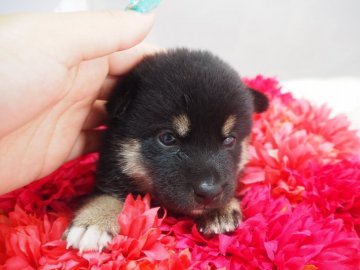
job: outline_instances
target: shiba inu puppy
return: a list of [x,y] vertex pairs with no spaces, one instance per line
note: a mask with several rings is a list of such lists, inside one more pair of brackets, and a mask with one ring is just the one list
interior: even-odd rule
[[241,80],[237,72],[219,58],[208,52],[183,49],[176,49],[147,57],[122,79],[115,88],[107,104],[107,108],[110,119],[100,154],[96,179],[96,193],[77,212],[65,235],[68,246],[85,250],[100,250],[107,246],[112,237],[122,231],[117,221],[117,217],[122,208],[124,198],[130,193],[137,194],[150,193],[153,199],[170,211],[194,217],[200,232],[209,235],[234,231],[242,219],[238,200],[234,196],[237,185],[237,178],[246,161],[248,140],[252,125],[252,114],[265,111],[268,106],[268,98],[261,93],[247,88]]

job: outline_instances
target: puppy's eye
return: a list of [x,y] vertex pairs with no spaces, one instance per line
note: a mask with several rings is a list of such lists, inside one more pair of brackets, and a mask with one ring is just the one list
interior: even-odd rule
[[159,141],[164,145],[166,146],[170,146],[175,145],[177,144],[177,140],[175,136],[172,132],[168,131],[163,131],[165,132],[161,132],[158,136]]
[[231,136],[226,137],[223,141],[223,145],[226,147],[230,147],[234,146],[235,142],[236,142],[236,138],[235,137],[230,135]]

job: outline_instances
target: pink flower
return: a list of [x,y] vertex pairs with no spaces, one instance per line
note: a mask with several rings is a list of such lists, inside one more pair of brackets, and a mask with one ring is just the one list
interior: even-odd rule
[[357,269],[360,262],[360,241],[355,232],[346,230],[341,220],[332,216],[322,217],[313,206],[304,203],[294,206],[282,195],[276,199],[272,198],[270,187],[260,186],[249,189],[243,200],[242,205],[245,219],[238,229],[232,234],[224,234],[208,238],[203,237],[197,230],[193,222],[188,219],[176,220],[169,217],[166,221],[169,225],[163,229],[169,229],[176,238],[177,249],[190,248],[194,269],[214,269],[222,267],[226,269],[309,269],[313,266],[319,269],[325,269],[331,264],[334,269]]
[[[355,232],[346,230],[342,221],[331,216],[324,217],[318,213],[317,209],[311,205],[304,203],[293,206],[281,196],[275,200],[271,198],[270,191],[268,187],[262,188],[252,188],[246,195],[243,201],[244,214],[254,216],[262,214],[266,222],[266,235],[264,238],[263,246],[266,250],[267,256],[278,269],[301,269],[306,265],[313,265],[321,269],[356,269],[360,263],[360,241]],[[323,267],[328,266],[332,265],[332,268]],[[249,222],[248,218],[244,223]]]
[[343,116],[330,117],[331,111],[326,106],[318,107],[313,106],[307,101],[294,99],[290,96],[281,94],[276,81],[258,76],[254,80],[246,81],[248,85],[262,91],[272,97],[268,111],[255,117],[253,132],[251,139],[250,154],[250,160],[246,168],[244,177],[240,180],[243,185],[240,186],[239,194],[246,192],[247,188],[256,183],[271,184],[273,194],[287,194],[288,198],[294,202],[301,200],[304,186],[296,180],[308,170],[310,163],[324,164],[337,162],[350,157],[360,151],[360,139],[356,136],[356,132],[349,130],[349,121]]
[[278,81],[274,78],[265,78],[261,75],[257,75],[255,78],[251,79],[247,78],[243,78],[244,81],[247,86],[255,90],[257,90],[266,93],[271,100],[275,98],[280,98],[283,103],[287,105],[290,102],[294,101],[294,99],[290,93],[282,93]]
[[304,202],[315,205],[319,213],[320,213],[324,216],[334,215],[337,219],[341,217],[349,231],[355,229],[360,236],[360,156],[359,156],[349,160],[344,160],[338,163],[321,166],[314,164],[311,166],[307,177],[302,180],[305,187]]

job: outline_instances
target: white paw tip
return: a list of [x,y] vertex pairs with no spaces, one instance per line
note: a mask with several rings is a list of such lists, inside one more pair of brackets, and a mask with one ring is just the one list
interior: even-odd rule
[[67,248],[71,247],[79,249],[80,253],[87,251],[93,250],[98,251],[102,251],[102,249],[108,245],[112,238],[106,231],[99,230],[97,226],[93,225],[86,228],[84,227],[72,226],[69,231],[66,241],[67,241]]
[[104,248],[111,242],[112,238],[109,234],[110,233],[104,232],[102,232],[102,234],[99,240],[98,241],[99,249],[101,252],[103,248]]
[[79,243],[85,231],[85,229],[84,227],[72,226],[69,230],[66,238],[67,244],[66,248],[68,249],[68,248],[72,247],[77,248],[79,247]]

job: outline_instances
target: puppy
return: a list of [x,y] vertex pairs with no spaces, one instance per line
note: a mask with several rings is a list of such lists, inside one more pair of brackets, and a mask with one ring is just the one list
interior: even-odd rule
[[99,158],[96,180],[96,194],[78,210],[65,235],[68,245],[83,250],[100,250],[107,246],[112,237],[120,231],[117,217],[122,208],[124,199],[129,193],[138,194],[150,193],[153,199],[170,211],[194,217],[200,232],[209,235],[234,231],[241,220],[241,212],[238,201],[234,196],[237,185],[237,177],[246,162],[248,140],[252,124],[252,113],[265,111],[269,102],[265,95],[247,88],[240,79],[238,73],[222,60],[208,52],[183,49],[176,49],[147,57],[124,78],[116,86],[107,104],[107,109],[110,119]]

